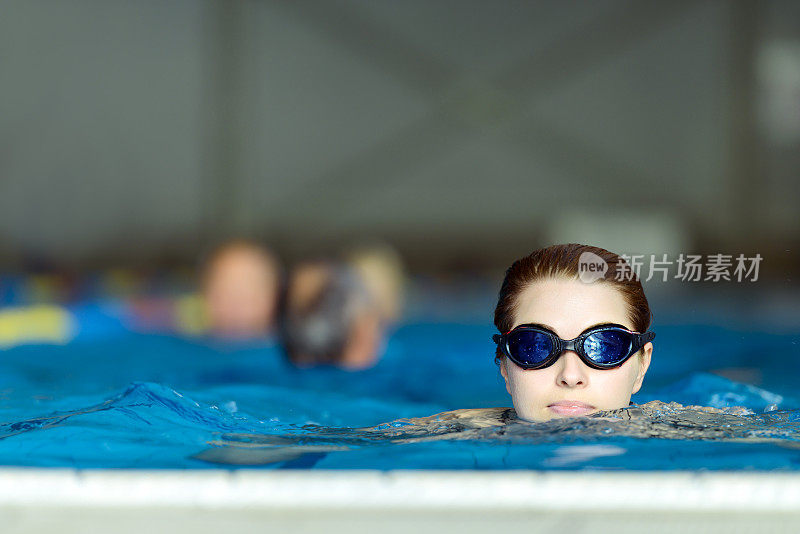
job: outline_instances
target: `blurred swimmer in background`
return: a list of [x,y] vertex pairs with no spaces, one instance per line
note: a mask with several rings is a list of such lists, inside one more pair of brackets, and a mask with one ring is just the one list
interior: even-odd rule
[[402,303],[402,268],[398,257],[391,249],[366,248],[352,251],[347,262],[319,260],[301,263],[291,273],[286,289],[281,313],[279,333],[282,344],[289,360],[298,367],[309,367],[317,365],[330,365],[349,370],[361,370],[374,366],[380,359],[386,328],[398,319]]
[[271,334],[274,330],[280,293],[281,272],[279,263],[276,258],[268,249],[253,242],[244,240],[235,240],[222,245],[211,254],[204,269],[202,284],[203,304],[209,331],[212,335],[227,339],[243,340],[261,338]]
[[401,257],[397,251],[388,245],[380,244],[353,247],[346,255],[346,262],[354,268],[371,294],[383,322],[388,326],[399,320],[404,302],[405,273]]

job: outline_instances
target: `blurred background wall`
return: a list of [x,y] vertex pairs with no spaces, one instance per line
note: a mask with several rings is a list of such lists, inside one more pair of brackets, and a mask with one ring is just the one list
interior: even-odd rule
[[510,260],[552,241],[577,240],[627,251],[763,254],[763,274],[782,279],[800,273],[800,179],[800,3],[791,0],[739,1],[390,1],[386,0],[264,1],[3,0],[0,4],[0,259],[6,269],[38,264],[94,266],[118,262],[141,263],[190,261],[212,244],[235,234],[260,238],[289,258],[376,237],[396,245],[414,269],[505,267]]

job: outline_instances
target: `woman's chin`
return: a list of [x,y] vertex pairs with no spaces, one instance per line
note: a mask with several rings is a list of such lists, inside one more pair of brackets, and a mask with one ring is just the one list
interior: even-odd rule
[[564,410],[557,407],[554,409],[550,407],[547,407],[535,413],[521,413],[517,410],[517,416],[520,420],[531,423],[536,423],[545,422],[554,419],[560,419],[586,416],[603,411],[597,408],[574,410]]
[[546,410],[555,418],[574,417],[585,416],[598,411],[598,409],[594,407],[584,406],[562,405],[549,405]]

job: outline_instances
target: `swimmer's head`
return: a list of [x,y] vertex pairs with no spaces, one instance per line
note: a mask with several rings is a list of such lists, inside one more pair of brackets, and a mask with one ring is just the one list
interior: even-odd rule
[[[639,333],[647,332],[651,321],[651,312],[640,281],[628,268],[628,264],[616,254],[600,248],[577,244],[564,244],[540,249],[517,261],[508,269],[500,291],[495,314],[495,325],[502,334],[520,325],[529,324],[541,325],[565,340],[573,339],[592,326],[611,323]],[[587,366],[574,351],[567,350],[549,367],[530,370],[523,369],[503,355],[498,347],[496,359],[519,418],[531,421],[541,421],[564,416],[569,411],[563,406],[568,400],[587,406],[584,412],[573,412],[579,415],[629,406],[631,395],[639,390],[650,363],[653,346],[650,342],[618,367],[611,369],[597,369]],[[605,266],[598,275],[586,277],[582,267],[587,258]]]
[[279,331],[282,344],[290,361],[297,366],[332,365],[354,370],[370,367],[376,362],[381,339],[381,318],[376,305],[366,285],[356,270],[345,264],[321,261],[303,263],[292,272],[287,285],[281,314]]
[[275,320],[280,288],[280,268],[277,260],[267,249],[249,241],[238,240],[225,244],[214,251],[207,262],[203,274],[203,292],[205,309],[211,332],[217,336],[235,339],[248,339],[261,337],[269,333],[273,328]]
[[405,282],[404,268],[402,259],[398,252],[388,245],[377,244],[351,249],[347,256],[347,263],[357,271],[373,298],[379,312],[386,323],[391,323],[398,320],[403,306],[403,294]]

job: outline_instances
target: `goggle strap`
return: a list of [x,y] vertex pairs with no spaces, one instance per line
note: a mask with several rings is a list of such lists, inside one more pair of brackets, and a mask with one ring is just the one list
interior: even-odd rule
[[642,334],[636,334],[636,337],[634,341],[634,346],[632,352],[634,353],[641,349],[645,344],[653,340],[655,336],[654,332],[650,331]]

